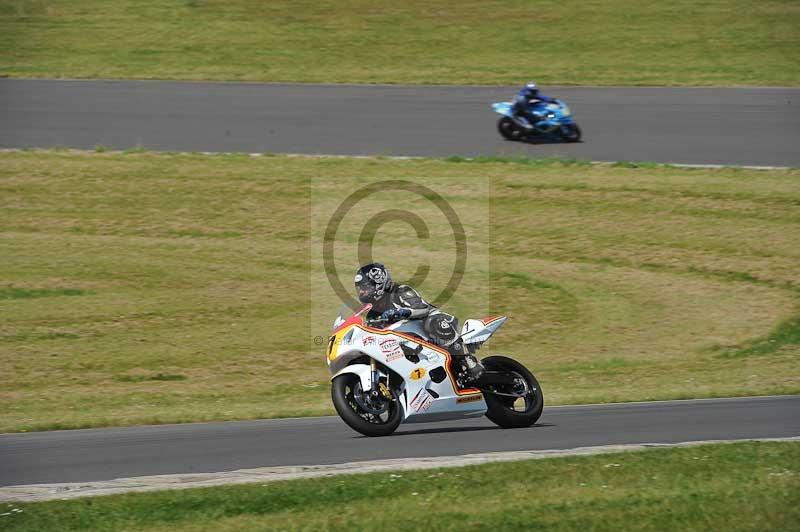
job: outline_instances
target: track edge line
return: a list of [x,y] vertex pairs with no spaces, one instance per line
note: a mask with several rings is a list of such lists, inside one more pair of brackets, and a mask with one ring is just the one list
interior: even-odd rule
[[702,440],[672,443],[656,443],[621,444],[564,449],[492,452],[452,456],[378,460],[328,465],[270,467],[212,473],[160,475],[117,479],[108,481],[28,485],[0,487],[0,502],[35,502],[73,499],[82,497],[110,495],[123,493],[224,486],[332,476],[343,474],[359,474],[388,471],[422,470],[459,467],[491,463],[576,456],[585,456],[647,450],[657,448],[675,448],[714,444],[750,442],[777,442],[800,441],[800,436],[778,438],[751,438],[728,440]]

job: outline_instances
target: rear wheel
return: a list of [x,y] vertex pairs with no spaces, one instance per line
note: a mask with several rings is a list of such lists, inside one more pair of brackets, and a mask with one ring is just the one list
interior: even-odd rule
[[498,125],[498,130],[501,136],[507,140],[519,140],[521,136],[521,133],[518,126],[514,122],[510,117],[504,116],[499,120]]
[[398,401],[387,400],[383,395],[374,396],[362,390],[360,378],[356,375],[351,373],[346,373],[333,380],[331,393],[333,403],[337,412],[346,424],[358,432],[367,436],[387,436],[396,430],[403,418],[402,409]]
[[582,133],[580,129],[577,124],[570,124],[565,127],[565,131],[562,132],[562,136],[566,142],[576,142],[580,141]]
[[508,373],[510,382],[506,385],[492,385],[491,389],[484,390],[484,397],[488,407],[486,415],[491,421],[504,428],[514,428],[527,427],[534,424],[541,415],[544,403],[542,391],[533,373],[518,362],[510,358],[502,356],[491,356],[481,360],[486,370]]

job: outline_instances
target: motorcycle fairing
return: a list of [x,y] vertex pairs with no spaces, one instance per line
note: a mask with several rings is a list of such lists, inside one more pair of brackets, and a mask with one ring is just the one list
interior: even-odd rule
[[[428,342],[413,333],[401,331],[403,323],[393,324],[396,330],[367,327],[361,319],[342,323],[329,339],[326,359],[333,378],[344,373],[354,373],[360,377],[363,390],[371,390],[370,366],[363,364],[349,364],[355,359],[366,355],[380,362],[399,375],[404,381],[398,399],[403,407],[406,421],[430,421],[436,419],[455,419],[483,415],[487,407],[482,395],[478,389],[458,389],[450,368],[450,356],[447,350]],[[444,368],[447,377],[436,383],[431,377],[431,371],[440,367]],[[419,362],[413,362],[404,355],[401,343],[418,355]],[[411,329],[416,324],[410,319]]]
[[500,102],[492,104],[492,107],[495,112],[508,117],[513,117],[512,108],[512,102]]
[[[573,123],[570,107],[562,101],[557,99],[550,103],[539,102],[533,105],[531,110],[543,116],[541,120],[534,125],[538,128],[547,131],[554,130],[560,127]],[[511,118],[519,123],[524,127],[534,127],[522,116],[514,117],[512,109],[514,105],[510,102],[499,102],[491,104],[493,111],[504,116]]]
[[467,319],[462,326],[461,336],[464,344],[482,344],[498,329],[503,325],[507,319],[506,315],[480,319]]

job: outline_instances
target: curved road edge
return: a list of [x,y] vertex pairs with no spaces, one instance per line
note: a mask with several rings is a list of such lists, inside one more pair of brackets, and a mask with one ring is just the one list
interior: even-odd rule
[[609,449],[627,450],[658,445],[681,445],[693,442],[743,441],[800,438],[800,395],[790,395],[548,407],[536,426],[510,431],[500,429],[485,418],[404,426],[390,438],[381,439],[380,445],[351,431],[338,417],[322,417],[93,429],[0,435],[0,500],[40,500],[111,493],[126,490],[178,488],[296,478],[311,474],[325,475],[386,469],[456,466],[496,459],[524,459],[590,448],[601,453]]
[[[293,158],[326,159],[355,159],[378,160],[395,160],[399,161],[416,160],[438,160],[447,158],[432,156],[393,156],[371,155],[353,155],[323,154],[283,153],[278,155]],[[733,168],[758,171],[781,171],[799,169],[800,166],[746,165],[700,164],[668,163],[654,163],[661,166],[694,169],[718,169]],[[256,158],[270,156],[260,152],[233,152],[202,151],[195,153],[208,156],[227,155],[245,155]],[[4,153],[29,152],[36,149],[44,151],[52,150],[56,148],[0,148],[0,154]],[[84,154],[96,153],[96,150],[73,148],[69,149],[57,149],[61,152]],[[598,160],[585,161],[592,165],[611,166],[618,164],[617,162]],[[103,154],[126,154],[125,150],[103,150]],[[475,160],[475,157],[463,157],[467,161]],[[154,149],[152,153],[158,153]]]
[[731,440],[709,440],[685,442],[671,444],[653,443],[584,447],[562,450],[541,450],[483,453],[452,456],[378,460],[328,465],[273,467],[249,469],[215,473],[164,475],[116,479],[108,481],[27,485],[0,488],[0,502],[34,502],[72,499],[82,497],[175,489],[183,489],[269,482],[331,476],[345,474],[362,474],[386,471],[419,470],[458,467],[491,463],[574,456],[581,456],[649,450],[655,448],[688,447],[713,444],[752,442],[800,441],[800,436],[781,438],[755,438]]

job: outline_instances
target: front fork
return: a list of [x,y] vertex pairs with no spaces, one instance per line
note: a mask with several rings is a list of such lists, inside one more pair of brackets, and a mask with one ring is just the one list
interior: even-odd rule
[[373,392],[379,389],[380,380],[379,382],[380,377],[377,366],[377,363],[375,359],[370,358],[371,378],[371,389]]
[[388,385],[389,381],[389,376],[387,372],[386,383],[385,383],[380,380],[380,373],[378,369],[376,359],[370,359],[371,377],[371,394],[376,400],[380,395],[389,400],[394,400]]

